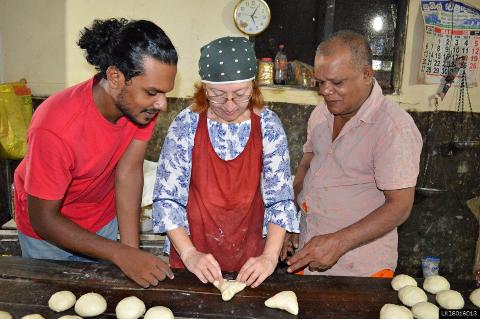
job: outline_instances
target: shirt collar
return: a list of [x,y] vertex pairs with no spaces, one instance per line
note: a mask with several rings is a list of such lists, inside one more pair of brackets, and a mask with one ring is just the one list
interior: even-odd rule
[[379,100],[383,95],[381,87],[375,79],[373,79],[373,87],[371,92],[368,98],[364,102],[357,113],[353,118],[357,121],[361,121],[368,124],[374,124],[376,121],[376,114],[382,103],[378,103]]
[[[377,81],[373,78],[373,87],[371,92],[368,98],[364,102],[355,116],[351,120],[359,123],[360,121],[369,124],[374,124],[376,121],[376,112],[379,108],[381,104],[377,102],[383,95],[382,90]],[[325,102],[323,110],[324,115],[327,120],[330,118],[333,120],[333,115],[329,111]]]

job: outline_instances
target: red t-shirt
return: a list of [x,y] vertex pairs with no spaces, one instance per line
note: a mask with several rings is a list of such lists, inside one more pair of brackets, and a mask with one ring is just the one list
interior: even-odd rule
[[98,110],[93,100],[93,85],[99,80],[94,78],[59,92],[45,100],[35,112],[28,130],[28,152],[16,170],[14,179],[15,195],[15,220],[18,228],[24,235],[40,239],[31,226],[28,213],[26,200],[27,194],[46,200],[64,199],[60,209],[60,213],[87,230],[95,232],[107,224],[115,217],[114,188],[115,167],[133,139],[146,141],[150,139],[156,120],[143,127],[137,126],[125,117],[120,118],[115,125],[105,119]]

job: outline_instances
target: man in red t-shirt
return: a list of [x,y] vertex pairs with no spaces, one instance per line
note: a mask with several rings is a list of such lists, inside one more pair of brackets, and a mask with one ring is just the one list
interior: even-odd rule
[[[130,278],[142,286],[156,285],[167,276],[173,278],[172,270],[159,258],[139,249],[139,219],[143,182],[143,161],[148,141],[152,134],[158,112],[166,110],[167,103],[165,94],[173,89],[176,72],[177,56],[176,50],[161,28],[149,21],[141,20],[110,19],[94,21],[93,25],[82,32],[78,45],[86,51],[86,59],[100,72],[89,80],[52,95],[35,112],[28,133],[28,152],[15,173],[15,215],[23,257],[47,259],[91,261],[87,258],[110,260],[115,264]],[[119,230],[120,242],[116,241]]]

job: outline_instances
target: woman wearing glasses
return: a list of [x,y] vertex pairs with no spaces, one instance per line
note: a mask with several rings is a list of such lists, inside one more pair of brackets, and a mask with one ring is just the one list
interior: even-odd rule
[[251,43],[243,37],[222,37],[202,47],[199,68],[201,83],[196,85],[192,105],[180,113],[171,124],[160,155],[154,194],[153,215],[154,231],[167,233],[168,238],[173,245],[170,250],[170,263],[172,268],[186,268],[192,272],[204,283],[223,280],[221,271],[239,272],[236,279],[256,288],[275,270],[286,231],[299,232],[291,184],[290,162],[287,141],[281,122],[274,112],[264,108],[262,95],[254,80],[257,68],[255,54]]

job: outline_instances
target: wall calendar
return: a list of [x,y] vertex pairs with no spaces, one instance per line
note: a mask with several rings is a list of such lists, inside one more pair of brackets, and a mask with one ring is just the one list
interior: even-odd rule
[[445,78],[450,77],[453,81],[453,85],[459,86],[461,79],[469,86],[476,86],[478,82],[480,54],[480,10],[457,1],[447,0],[431,1],[421,0],[421,9],[425,26],[423,49],[418,79],[421,84],[440,84],[445,82]]

